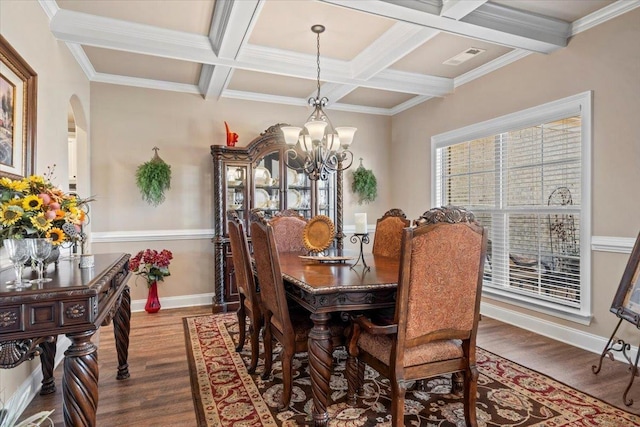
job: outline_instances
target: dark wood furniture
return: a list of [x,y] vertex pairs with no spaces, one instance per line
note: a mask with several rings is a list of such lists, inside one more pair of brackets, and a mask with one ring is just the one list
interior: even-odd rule
[[253,374],[257,366],[259,351],[259,335],[262,325],[263,318],[261,308],[260,295],[257,291],[249,247],[243,223],[234,212],[230,212],[228,226],[230,245],[234,255],[233,260],[237,288],[240,299],[237,313],[239,332],[239,338],[236,351],[242,351],[246,337],[246,317],[250,320],[249,330],[251,351],[251,360],[248,372]]
[[[315,426],[326,426],[328,422],[327,408],[329,403],[333,345],[329,325],[332,313],[349,312],[394,307],[399,269],[399,259],[369,255],[366,258],[369,271],[359,265],[353,268],[347,263],[323,263],[301,259],[297,253],[281,253],[279,257],[282,275],[284,280],[287,296],[309,311],[314,326],[309,334],[308,349],[310,373],[314,400],[313,418]],[[358,255],[350,252],[337,251],[331,255]]]
[[478,371],[476,367],[476,340],[487,238],[483,228],[474,222],[440,222],[403,230],[398,291],[393,323],[376,324],[365,316],[355,317],[348,346],[349,354],[347,373],[350,404],[356,404],[356,393],[363,383],[365,362],[390,380],[392,400],[391,411],[393,427],[404,426],[404,403],[408,382],[460,371],[464,379],[464,413],[466,426],[476,426],[476,402]]
[[130,321],[130,292],[127,281],[130,274],[128,268],[129,254],[95,254],[95,267],[90,269],[79,269],[77,260],[61,260],[55,270],[51,264],[46,275],[54,280],[39,286],[19,291],[7,289],[5,283],[15,277],[12,269],[0,270],[0,368],[12,368],[40,354],[44,379],[41,394],[55,392],[53,373],[57,334],[64,334],[71,340],[71,344],[65,352],[63,384],[63,409],[65,426],[95,426],[98,401],[98,377],[97,346],[90,340],[101,325],[108,325],[113,319],[118,361],[117,379],[128,378],[128,352]]
[[[251,227],[255,252],[254,257],[257,277],[261,287],[261,300],[264,319],[264,351],[265,363],[263,378],[268,378],[271,373],[273,353],[273,339],[277,340],[281,344],[283,349],[280,356],[282,362],[283,384],[282,399],[279,406],[280,411],[289,406],[292,394],[293,360],[294,353],[308,351],[308,340],[310,343],[310,331],[314,326],[309,317],[308,313],[303,310],[290,310],[290,305],[286,293],[280,268],[279,255],[292,252],[278,252],[273,227],[261,214],[252,212]],[[344,344],[344,328],[346,324],[342,322],[325,322],[331,346]]]
[[330,216],[336,225],[336,238],[334,247],[342,248],[343,243],[342,205],[343,201],[342,186],[342,172],[336,172],[326,181],[311,181],[305,175],[287,167],[284,160],[290,158],[279,124],[270,127],[245,147],[231,147],[223,145],[211,145],[211,153],[213,160],[214,242],[214,259],[215,279],[213,303],[213,312],[227,312],[238,308],[239,296],[236,287],[227,227],[227,212],[233,209],[244,223],[245,230],[249,230],[249,212],[255,208],[260,208],[268,216],[287,209],[295,210],[307,219],[320,214]]

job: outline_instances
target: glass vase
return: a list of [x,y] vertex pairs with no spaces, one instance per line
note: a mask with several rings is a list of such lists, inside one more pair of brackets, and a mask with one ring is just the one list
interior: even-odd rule
[[161,306],[158,295],[157,286],[157,282],[155,281],[149,285],[148,290],[148,296],[147,301],[145,307],[145,311],[149,313],[155,313],[160,310]]

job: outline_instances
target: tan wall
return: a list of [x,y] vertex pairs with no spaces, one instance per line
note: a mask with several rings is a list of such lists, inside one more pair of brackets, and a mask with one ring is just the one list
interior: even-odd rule
[[[1,0],[0,5],[0,32],[33,69],[38,74],[36,173],[45,173],[47,166],[56,165],[56,170],[54,183],[64,188],[68,185],[67,114],[71,97],[76,96],[76,106],[84,108],[84,115],[88,115],[89,103],[89,84],[87,79],[65,45],[55,40],[50,32],[47,17],[37,1]],[[0,398],[4,401],[12,394],[37,365],[34,361],[10,370],[0,369]]]
[[[393,171],[392,203],[402,206],[411,218],[430,208],[431,193],[430,162],[430,138],[435,135],[593,89],[592,236],[635,237],[640,229],[640,199],[635,197],[640,176],[640,128],[637,123],[640,112],[640,44],[640,8],[576,36],[570,42],[568,48],[549,55],[534,54],[457,88],[454,94],[443,99],[431,100],[395,116],[392,123]],[[592,258],[592,295],[594,319],[588,327],[485,299],[489,302],[608,338],[617,318],[608,311],[629,255],[594,252]],[[626,327],[628,334],[634,329]],[[635,333],[631,342],[636,342]]]
[[[94,83],[91,87],[92,149],[91,165],[92,175],[92,192],[97,199],[92,208],[92,232],[198,229],[213,229],[212,165],[211,144],[224,144],[226,140],[224,121],[239,135],[239,145],[244,146],[274,123],[303,123],[311,109],[227,99],[205,100],[200,96]],[[345,225],[353,224],[353,212],[368,211],[371,219],[380,216],[389,205],[390,187],[387,158],[391,118],[327,110],[335,126],[352,125],[358,128],[352,148],[355,158],[363,157],[366,167],[374,169],[380,180],[380,197],[371,205],[359,206],[353,202],[350,190],[345,192]],[[175,257],[171,267],[172,275],[161,287],[161,296],[189,295],[213,292],[213,245],[208,239],[193,241],[183,241],[112,243],[93,243],[93,252],[123,251],[134,253],[147,247],[172,249]],[[172,183],[165,202],[156,208],[142,201],[135,183],[135,174],[137,166],[151,159],[154,145],[160,148],[159,155],[172,167]],[[147,295],[144,285],[132,288],[132,299],[143,299]],[[346,188],[350,183],[350,174],[346,173]]]

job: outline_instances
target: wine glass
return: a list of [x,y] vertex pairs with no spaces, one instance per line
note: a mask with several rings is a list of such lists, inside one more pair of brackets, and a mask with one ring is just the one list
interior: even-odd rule
[[35,238],[33,239],[27,239],[30,255],[37,263],[38,278],[30,281],[32,283],[40,284],[51,281],[53,279],[44,277],[44,260],[50,255],[52,248],[51,240],[46,238]]
[[22,239],[4,239],[4,247],[7,248],[8,256],[12,263],[15,269],[16,279],[9,284],[6,288],[13,289],[22,289],[28,287],[22,279],[22,275],[25,262],[30,258],[30,254],[26,240]]

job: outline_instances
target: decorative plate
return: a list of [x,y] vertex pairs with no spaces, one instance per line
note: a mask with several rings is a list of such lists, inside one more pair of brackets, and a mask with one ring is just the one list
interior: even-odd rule
[[289,189],[287,192],[287,205],[289,208],[296,209],[300,207],[302,200],[302,198],[301,193],[294,189]]
[[267,208],[269,204],[270,197],[267,191],[263,189],[255,189],[254,198],[254,208]]
[[356,259],[355,257],[351,256],[321,256],[317,255],[307,256],[300,255],[299,258],[307,260],[314,261],[321,263],[338,263]]
[[330,246],[334,238],[335,233],[333,221],[328,216],[322,215],[317,215],[310,220],[304,228],[303,237],[303,242],[306,248],[311,252],[322,252]]
[[298,178],[298,174],[294,170],[287,168],[287,184],[289,187],[297,185]]
[[256,168],[254,172],[254,181],[256,185],[265,186],[271,177],[270,171],[264,167],[259,166],[261,167],[256,167]]

